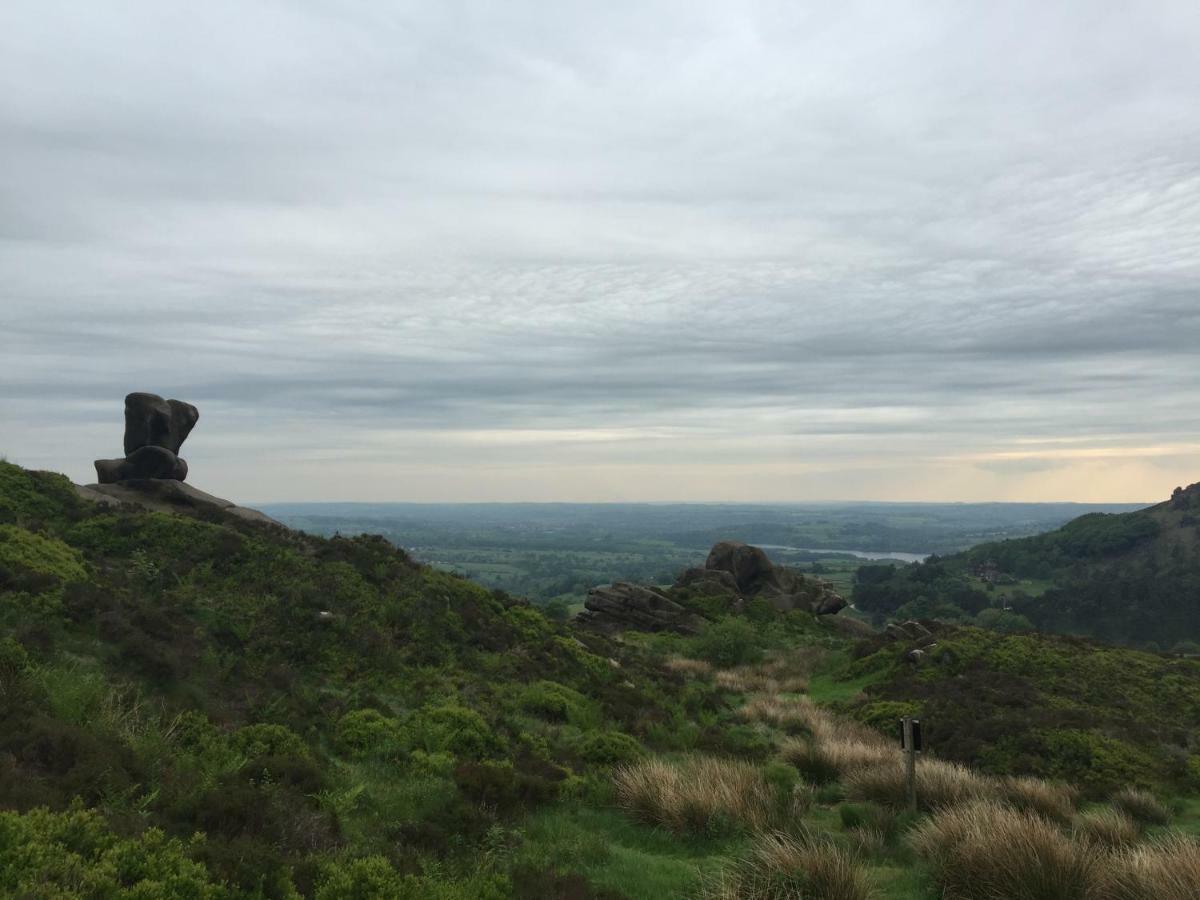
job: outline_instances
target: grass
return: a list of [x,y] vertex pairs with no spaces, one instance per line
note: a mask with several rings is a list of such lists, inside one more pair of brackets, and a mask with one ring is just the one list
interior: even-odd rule
[[1081,813],[1075,818],[1074,833],[1079,839],[1105,849],[1117,849],[1135,844],[1141,836],[1141,832],[1137,824],[1126,814],[1118,810],[1106,807],[1099,807]]
[[653,758],[621,766],[614,774],[618,802],[632,818],[646,824],[662,826],[678,834],[714,834],[735,832],[739,830],[764,831],[794,813],[795,797],[784,795],[767,780],[761,767],[740,760],[694,755],[675,760]]
[[1125,788],[1112,795],[1111,802],[1114,807],[1124,813],[1135,822],[1145,826],[1165,825],[1170,822],[1171,816],[1165,805],[1160,802],[1154,795],[1146,791],[1134,788]]
[[678,837],[667,832],[638,825],[617,811],[572,805],[557,807],[537,814],[524,825],[524,844],[516,860],[530,867],[580,872],[595,886],[617,892],[633,900],[660,900],[664,898],[694,896],[702,878],[715,875],[727,856],[741,854],[748,844],[744,838]]
[[1075,842],[1042,817],[988,801],[948,808],[919,825],[909,837],[914,848],[930,865],[946,897],[961,900],[1089,900],[1099,864],[1098,854],[1087,844]]
[[826,672],[815,674],[810,678],[807,693],[817,703],[832,703],[854,699],[868,686],[885,678],[885,672],[874,671],[854,678],[846,679],[833,672]]
[[817,897],[827,900],[869,900],[876,895],[871,882],[863,866],[844,849],[829,842],[804,834],[771,833],[758,836],[748,853],[707,883],[701,896],[707,900],[790,900],[794,898]]
[[1172,835],[1155,842],[1126,849],[1112,856],[1098,877],[1094,895],[1099,900],[1193,900],[1200,895],[1200,842],[1181,835]]

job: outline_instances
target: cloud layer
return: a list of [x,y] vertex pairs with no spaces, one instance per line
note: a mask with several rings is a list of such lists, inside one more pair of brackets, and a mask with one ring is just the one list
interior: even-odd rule
[[0,453],[87,480],[91,459],[119,448],[122,394],[149,389],[197,403],[203,419],[185,449],[198,484],[243,499],[1153,499],[1200,474],[1200,288],[1200,14],[1192,3],[926,4],[520,3],[78,3],[16,0],[0,9]]

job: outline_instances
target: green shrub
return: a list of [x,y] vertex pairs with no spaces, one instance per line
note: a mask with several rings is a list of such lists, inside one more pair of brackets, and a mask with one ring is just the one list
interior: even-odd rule
[[0,525],[0,567],[49,577],[61,582],[82,581],[88,577],[80,552],[60,540],[35,533],[14,525]]
[[625,733],[613,731],[587,733],[580,743],[578,753],[586,763],[609,766],[636,760],[644,755],[644,750],[637,740]]
[[558,722],[568,722],[579,727],[585,727],[595,721],[595,714],[588,699],[578,692],[556,682],[542,680],[526,686],[521,692],[518,704],[525,710],[548,720]]
[[395,748],[400,738],[401,730],[397,720],[385,716],[375,709],[362,709],[349,712],[342,716],[337,725],[335,735],[335,744],[339,752],[354,757],[387,752]]
[[235,749],[251,758],[266,756],[309,758],[309,749],[300,737],[283,725],[260,723],[243,727],[233,734],[232,743]]
[[762,659],[763,649],[757,629],[752,624],[741,618],[728,617],[706,627],[703,633],[695,639],[695,651],[698,656],[717,666],[726,668],[758,662]]
[[504,754],[504,744],[479,713],[469,708],[451,703],[425,708],[412,716],[406,723],[412,734],[415,745],[428,752],[447,752],[464,759],[481,759],[498,757]]
[[143,900],[165,897],[216,898],[225,896],[224,890],[212,880],[204,866],[188,858],[187,849],[179,840],[169,839],[158,829],[149,829],[136,838],[120,838],[113,834],[96,811],[76,808],[58,814],[41,808],[22,814],[0,811],[0,893],[12,897],[52,897],[64,900],[117,896]]
[[415,900],[422,897],[419,882],[413,877],[400,875],[383,856],[369,856],[358,859],[351,859],[327,864],[323,870],[314,895],[317,900],[372,900],[386,898],[397,900]]

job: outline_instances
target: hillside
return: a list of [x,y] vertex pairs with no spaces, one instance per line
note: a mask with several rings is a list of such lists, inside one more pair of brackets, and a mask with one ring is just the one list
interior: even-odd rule
[[[933,900],[950,885],[941,854],[917,848],[954,815],[1050,816],[1013,827],[1052,828],[1065,859],[1088,862],[1077,892],[1053,895],[1083,898],[1127,876],[1133,863],[1080,837],[1116,817],[1126,841],[1172,872],[1174,856],[1154,844],[1166,825],[1195,830],[1200,664],[1033,635],[998,644],[986,631],[939,631],[918,642],[929,660],[914,669],[906,660],[911,644],[882,635],[859,641],[838,617],[810,613],[829,597],[820,583],[765,566],[757,549],[725,544],[651,604],[674,597],[687,633],[635,631],[619,596],[600,592],[590,629],[553,623],[523,601],[416,563],[380,537],[318,538],[214,507],[166,512],[88,502],[64,477],[0,463],[0,895],[30,897],[206,897],[643,900],[816,896]],[[925,716],[934,755],[921,761],[921,813],[904,813],[900,763],[891,736],[897,714]],[[722,553],[735,563],[734,592],[755,598],[731,605]],[[1009,778],[1018,773],[1077,781],[1080,794],[1058,782]],[[1165,896],[1151,885],[1132,900]]]
[[[198,518],[84,503],[67,479],[0,463],[0,614],[3,690],[0,701],[0,807],[66,809],[74,798],[100,813],[115,835],[135,834],[152,825],[185,841],[200,832],[204,844],[188,850],[211,877],[254,895],[285,896],[340,879],[340,860],[382,855],[400,872],[482,840],[496,822],[559,797],[588,792],[600,772],[647,747],[672,748],[696,718],[719,724],[722,705],[712,689],[670,690],[671,675],[643,664],[603,636],[568,633],[522,602],[419,565],[379,538],[322,539],[214,513]],[[714,727],[708,741],[719,750],[722,731]]]
[[1200,641],[1200,484],[1176,491],[1170,500],[1144,510],[1118,514],[1090,514],[1076,519],[1057,530],[1037,536],[981,544],[966,551],[905,568],[882,566],[860,569],[853,597],[856,608],[878,616],[922,616],[962,622],[974,616],[982,624],[1011,629],[1033,627],[1048,631],[1092,636],[1106,641],[1193,652]]

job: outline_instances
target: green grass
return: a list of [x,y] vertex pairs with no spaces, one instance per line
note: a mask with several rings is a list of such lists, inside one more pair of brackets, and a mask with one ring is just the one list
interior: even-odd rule
[[745,838],[713,839],[680,838],[665,831],[635,824],[618,811],[571,805],[551,808],[530,817],[525,826],[525,845],[517,858],[533,866],[580,872],[595,886],[617,891],[633,900],[662,900],[693,896],[704,875],[714,872],[744,849],[747,843]]
[[846,663],[845,654],[833,654],[820,671],[809,678],[808,695],[817,703],[832,703],[854,699],[870,685],[885,679],[886,673],[879,671],[872,671],[852,677],[847,677],[841,670]]

